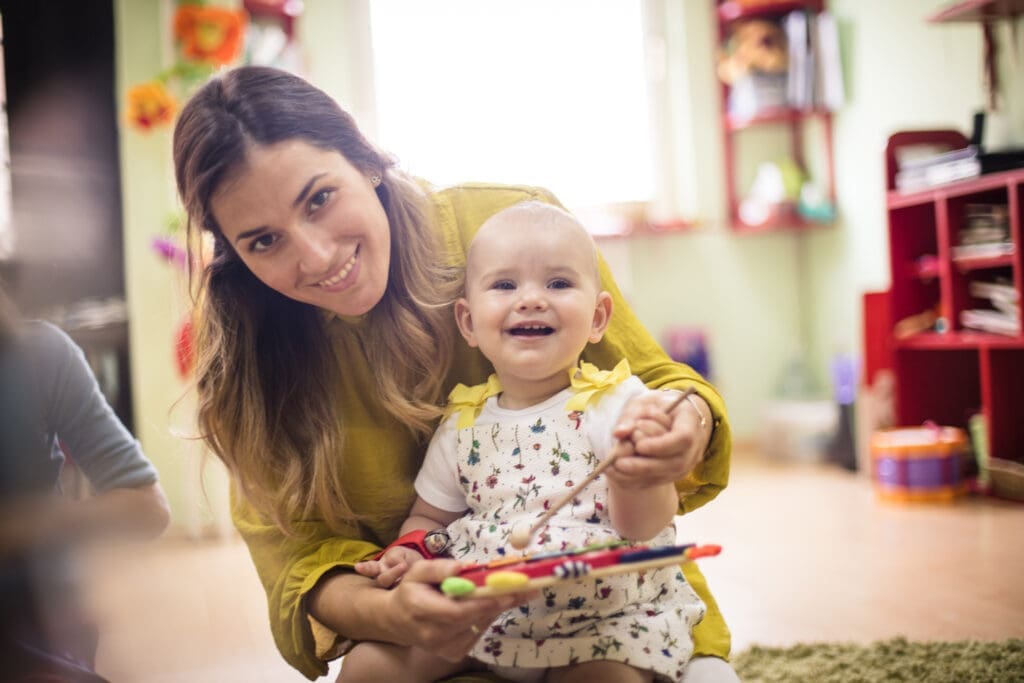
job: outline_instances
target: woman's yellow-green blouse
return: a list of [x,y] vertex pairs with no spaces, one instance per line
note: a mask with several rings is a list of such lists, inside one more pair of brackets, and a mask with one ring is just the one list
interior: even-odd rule
[[[234,522],[245,540],[268,597],[272,634],[285,660],[312,680],[326,672],[325,651],[336,655],[350,643],[330,643],[334,635],[311,620],[304,610],[304,597],[327,571],[350,568],[356,562],[367,558],[394,539],[414,499],[413,482],[425,452],[426,443],[415,438],[374,401],[373,368],[368,367],[363,349],[373,338],[361,323],[333,318],[329,328],[343,372],[338,411],[346,429],[345,451],[337,461],[349,486],[346,492],[357,513],[365,513],[370,520],[353,526],[344,537],[331,533],[323,523],[311,520],[296,525],[305,535],[287,537],[238,499],[233,502]],[[588,346],[582,358],[601,367],[613,367],[625,357],[634,372],[651,388],[694,386],[711,408],[715,417],[715,429],[707,457],[691,476],[678,483],[681,514],[712,500],[728,481],[731,438],[723,401],[715,389],[690,368],[672,361],[642,327],[616,286],[604,261],[599,264],[603,287],[612,294],[614,311],[609,329],[600,343]],[[452,265],[464,266],[466,248],[481,224],[496,211],[528,199],[557,203],[552,194],[538,188],[468,184],[431,193],[438,226]],[[684,574],[708,606],[706,619],[694,630],[695,655],[728,656],[731,636],[700,572],[693,563],[686,564]],[[445,394],[459,382],[471,386],[485,381],[493,369],[477,351],[459,342],[444,390]]]

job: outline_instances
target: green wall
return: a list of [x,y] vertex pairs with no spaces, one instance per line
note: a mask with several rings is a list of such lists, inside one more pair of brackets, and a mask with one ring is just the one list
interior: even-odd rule
[[[130,328],[132,390],[134,395],[136,435],[160,472],[177,522],[184,512],[186,470],[182,442],[172,435],[171,409],[173,402],[183,394],[184,386],[176,377],[172,352],[173,326],[185,310],[182,301],[183,288],[174,269],[160,261],[150,247],[151,238],[162,233],[168,216],[175,207],[169,130],[142,134],[128,128],[122,119],[120,143],[126,286]],[[149,80],[164,67],[161,51],[167,40],[161,36],[161,3],[154,0],[115,0],[118,111],[122,111],[129,85]]]
[[[176,327],[189,309],[186,273],[161,260],[151,248],[152,238],[166,233],[168,220],[179,210],[174,186],[170,127],[141,134],[119,120],[126,290],[130,326],[131,368],[136,433],[146,453],[158,469],[172,509],[174,528],[196,536],[212,529],[224,533],[227,526],[224,475],[220,463],[209,457],[209,465],[203,468],[206,452],[195,438],[194,396],[176,371],[174,348]],[[117,108],[122,112],[128,87],[151,79],[171,63],[170,37],[166,31],[174,4],[168,0],[115,0]],[[206,486],[200,484],[200,471],[205,472]]]
[[977,24],[930,24],[924,19],[949,2],[937,0],[915,0],[908,2],[834,0],[830,4],[840,23],[849,102],[834,120],[837,196],[842,218],[833,230],[813,234],[809,240],[808,279],[813,285],[807,316],[811,322],[811,345],[814,367],[824,368],[835,351],[859,351],[862,345],[861,295],[865,292],[889,289],[888,246],[883,155],[888,136],[899,130],[934,128],[957,128],[968,134],[973,112],[983,106],[981,27]]

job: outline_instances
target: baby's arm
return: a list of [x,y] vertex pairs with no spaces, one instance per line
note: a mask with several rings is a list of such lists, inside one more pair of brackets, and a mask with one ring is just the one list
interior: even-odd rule
[[[381,558],[357,563],[354,567],[359,574],[374,579],[380,587],[389,588],[398,582],[412,564],[424,558],[417,550],[404,546],[388,547]],[[409,516],[400,528],[399,536],[418,530],[431,531],[443,527],[462,516],[462,512],[452,512],[440,509],[427,503],[417,496]]]
[[635,451],[635,443],[642,438],[657,437],[665,434],[671,429],[673,417],[665,413],[661,392],[647,392],[630,400],[629,411],[632,415],[633,427],[630,435],[617,440],[612,449],[612,454],[618,461],[606,471],[609,487],[609,515],[613,526],[620,535],[629,540],[644,541],[651,539],[670,524],[677,511],[679,503],[673,480],[653,481],[646,477],[636,477],[630,460],[648,457]]

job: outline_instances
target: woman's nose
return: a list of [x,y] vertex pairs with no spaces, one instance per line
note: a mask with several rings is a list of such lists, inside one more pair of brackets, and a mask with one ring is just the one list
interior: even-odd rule
[[298,263],[301,273],[309,275],[323,275],[332,264],[333,245],[329,237],[314,227],[308,226],[302,226],[293,231],[293,242],[298,252]]

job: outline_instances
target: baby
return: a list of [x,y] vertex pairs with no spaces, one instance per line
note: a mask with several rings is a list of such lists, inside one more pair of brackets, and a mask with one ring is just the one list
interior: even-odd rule
[[[509,541],[515,526],[527,527],[609,455],[631,456],[636,439],[666,433],[674,419],[661,410],[665,402],[631,373],[625,360],[608,372],[579,361],[587,344],[600,342],[612,316],[612,297],[600,288],[596,248],[589,234],[569,213],[549,204],[527,201],[497,213],[482,225],[467,254],[464,296],[455,303],[455,317],[463,338],[491,361],[495,372],[486,384],[470,388],[460,385],[450,393],[448,415],[433,437],[415,485],[418,496],[401,531],[427,530],[443,547],[416,549],[394,544],[374,560],[358,564],[355,569],[386,587],[396,583],[411,563],[442,551],[469,564],[517,554]],[[467,670],[488,669],[514,681],[680,681],[692,652],[691,630],[704,616],[704,606],[676,566],[658,570],[546,587],[536,599],[478,627],[482,636],[466,660],[452,663],[424,651],[380,643],[360,643],[346,656],[339,681],[381,680],[432,681]],[[672,482],[638,482],[612,469],[598,477],[536,532],[534,551],[559,550],[624,540],[674,545],[678,497]],[[612,434],[623,407],[633,399],[648,402],[630,437]]]

